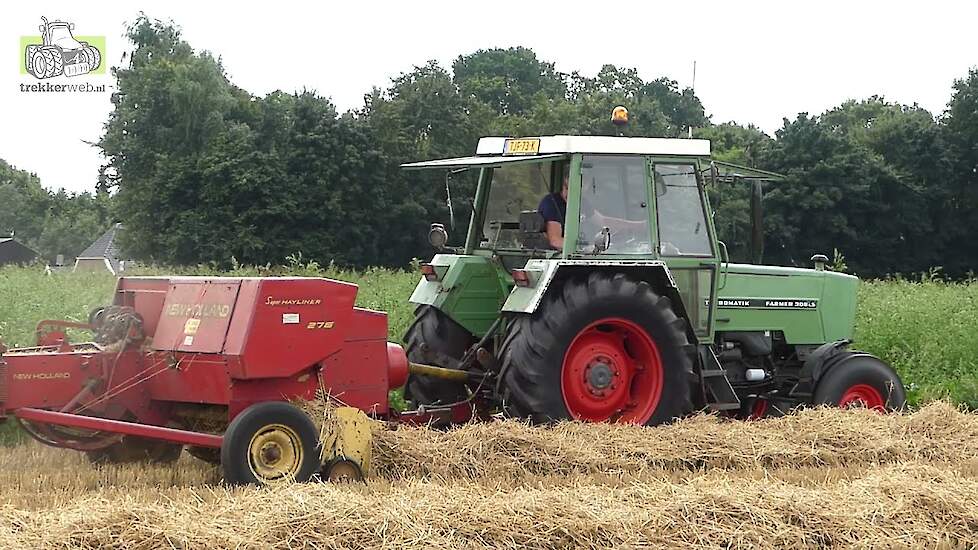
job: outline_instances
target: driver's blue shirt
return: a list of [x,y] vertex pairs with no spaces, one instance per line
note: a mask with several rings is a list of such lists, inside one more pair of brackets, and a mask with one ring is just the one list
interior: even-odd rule
[[566,203],[560,193],[551,193],[542,198],[537,211],[542,215],[545,222],[556,222],[561,224],[562,234],[566,213]]

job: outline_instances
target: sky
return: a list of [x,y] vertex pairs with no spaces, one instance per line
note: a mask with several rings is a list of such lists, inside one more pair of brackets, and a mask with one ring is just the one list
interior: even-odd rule
[[[154,19],[171,20],[183,29],[183,36],[196,50],[208,50],[220,56],[232,82],[254,94],[309,89],[331,98],[341,111],[362,107],[363,97],[373,86],[386,87],[392,78],[434,58],[448,68],[458,55],[493,47],[527,46],[561,71],[595,75],[604,63],[636,68],[646,81],[666,75],[682,87],[693,86],[693,67],[696,63],[695,88],[713,122],[753,123],[771,134],[800,112],[818,114],[847,100],[880,95],[891,101],[919,105],[939,116],[950,97],[952,83],[978,64],[974,27],[978,5],[968,2],[785,1],[555,2],[298,2],[279,0],[274,3],[171,1],[86,2],[49,0],[42,3],[12,2],[4,5],[0,29],[0,97],[0,159],[39,176],[44,187],[78,192],[93,190],[103,158],[95,146],[111,108],[111,74],[38,79],[19,72],[24,54],[20,37],[37,34],[41,16],[75,23],[74,35],[105,35],[108,66],[119,65],[126,50],[125,27],[142,12]],[[76,93],[23,91],[28,85],[45,84],[105,85],[105,91]]]

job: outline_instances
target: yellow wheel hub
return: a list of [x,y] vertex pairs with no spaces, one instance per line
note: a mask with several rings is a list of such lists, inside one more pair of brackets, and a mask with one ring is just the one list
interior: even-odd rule
[[296,432],[290,427],[279,424],[272,424],[264,427],[253,436],[249,445],[249,465],[253,474],[260,480],[267,482],[294,478],[300,470],[304,456],[301,440]]

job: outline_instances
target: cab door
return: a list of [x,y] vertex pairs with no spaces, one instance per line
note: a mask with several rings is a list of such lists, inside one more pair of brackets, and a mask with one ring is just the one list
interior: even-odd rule
[[653,158],[649,164],[653,182],[657,237],[657,253],[667,264],[677,284],[693,329],[701,342],[711,342],[713,338],[717,277],[720,267],[720,258],[709,208],[698,163],[692,159]]

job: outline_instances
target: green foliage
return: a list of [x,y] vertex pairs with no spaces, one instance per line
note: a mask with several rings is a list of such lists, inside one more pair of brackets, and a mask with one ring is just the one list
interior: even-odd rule
[[[811,254],[845,250],[849,269],[864,277],[919,273],[939,265],[949,277],[964,278],[978,259],[978,240],[971,239],[978,213],[978,68],[955,83],[947,110],[938,119],[922,108],[890,102],[880,97],[848,101],[819,115],[801,114],[785,123],[773,138],[751,125],[712,123],[694,92],[666,77],[644,80],[637,69],[606,64],[595,74],[563,73],[525,47],[483,49],[456,57],[449,71],[432,60],[397,76],[386,87],[370,90],[361,109],[340,114],[325,96],[307,91],[255,96],[231,83],[217,55],[192,49],[174,25],[140,17],[127,31],[134,48],[128,62],[113,69],[118,91],[112,97],[114,107],[99,144],[109,161],[100,176],[96,195],[48,194],[33,176],[0,164],[0,235],[12,230],[45,255],[76,253],[116,220],[128,228],[121,238],[126,255],[145,262],[177,265],[211,263],[228,268],[232,257],[249,264],[281,263],[296,251],[318,262],[358,268],[371,265],[404,266],[413,258],[431,255],[425,236],[429,222],[449,224],[453,244],[461,244],[475,189],[475,173],[453,175],[451,210],[446,201],[444,173],[401,171],[401,162],[472,154],[479,136],[573,134],[683,137],[690,135],[711,140],[715,159],[785,173],[786,180],[765,185],[766,262],[808,267]],[[710,191],[718,232],[734,260],[747,261],[751,234],[748,185],[728,185]],[[626,105],[632,122],[622,130],[610,124],[611,108]]]
[[951,169],[945,185],[946,191],[939,197],[943,199],[941,206],[942,221],[940,229],[946,241],[953,244],[954,253],[945,257],[941,263],[949,274],[957,275],[974,270],[978,256],[978,242],[974,237],[975,228],[978,228],[978,69],[972,68],[966,77],[954,82],[953,94],[943,117],[942,134],[948,148],[947,162]]
[[895,367],[910,388],[910,400],[915,403],[944,397],[978,409],[978,372],[975,368],[975,359],[978,355],[978,284],[975,280],[957,283],[947,282],[925,275],[919,282],[900,279],[862,284],[858,296],[859,303],[855,339],[858,347],[883,358]]
[[461,96],[467,97],[484,104],[500,115],[522,115],[531,111],[537,98],[548,98],[563,97],[567,91],[563,75],[556,72],[552,63],[539,61],[532,50],[522,47],[506,49],[480,50],[469,55],[459,56],[453,65],[454,81]]
[[114,109],[100,142],[115,171],[116,200],[126,226],[121,243],[130,256],[140,259],[177,265],[211,261],[227,266],[232,256],[245,263],[281,262],[290,253],[301,251],[310,257],[330,260],[342,265],[391,263],[381,228],[390,214],[390,188],[384,185],[387,171],[365,125],[352,116],[339,116],[329,101],[309,91],[290,95],[277,91],[263,98],[254,97],[230,84],[219,61],[206,52],[196,53],[173,27],[140,18],[128,33],[136,48],[129,67],[114,69],[120,91],[113,96]]
[[837,247],[846,252],[852,271],[863,276],[884,276],[888,274],[921,272],[941,263],[948,253],[947,233],[941,229],[947,173],[945,169],[944,150],[940,129],[930,114],[922,109],[893,104],[876,97],[860,102],[851,101],[816,118],[803,114],[786,123],[759,159],[764,167],[786,174],[786,180],[770,185],[765,200],[768,261],[790,265],[805,265],[812,253],[827,253]]

